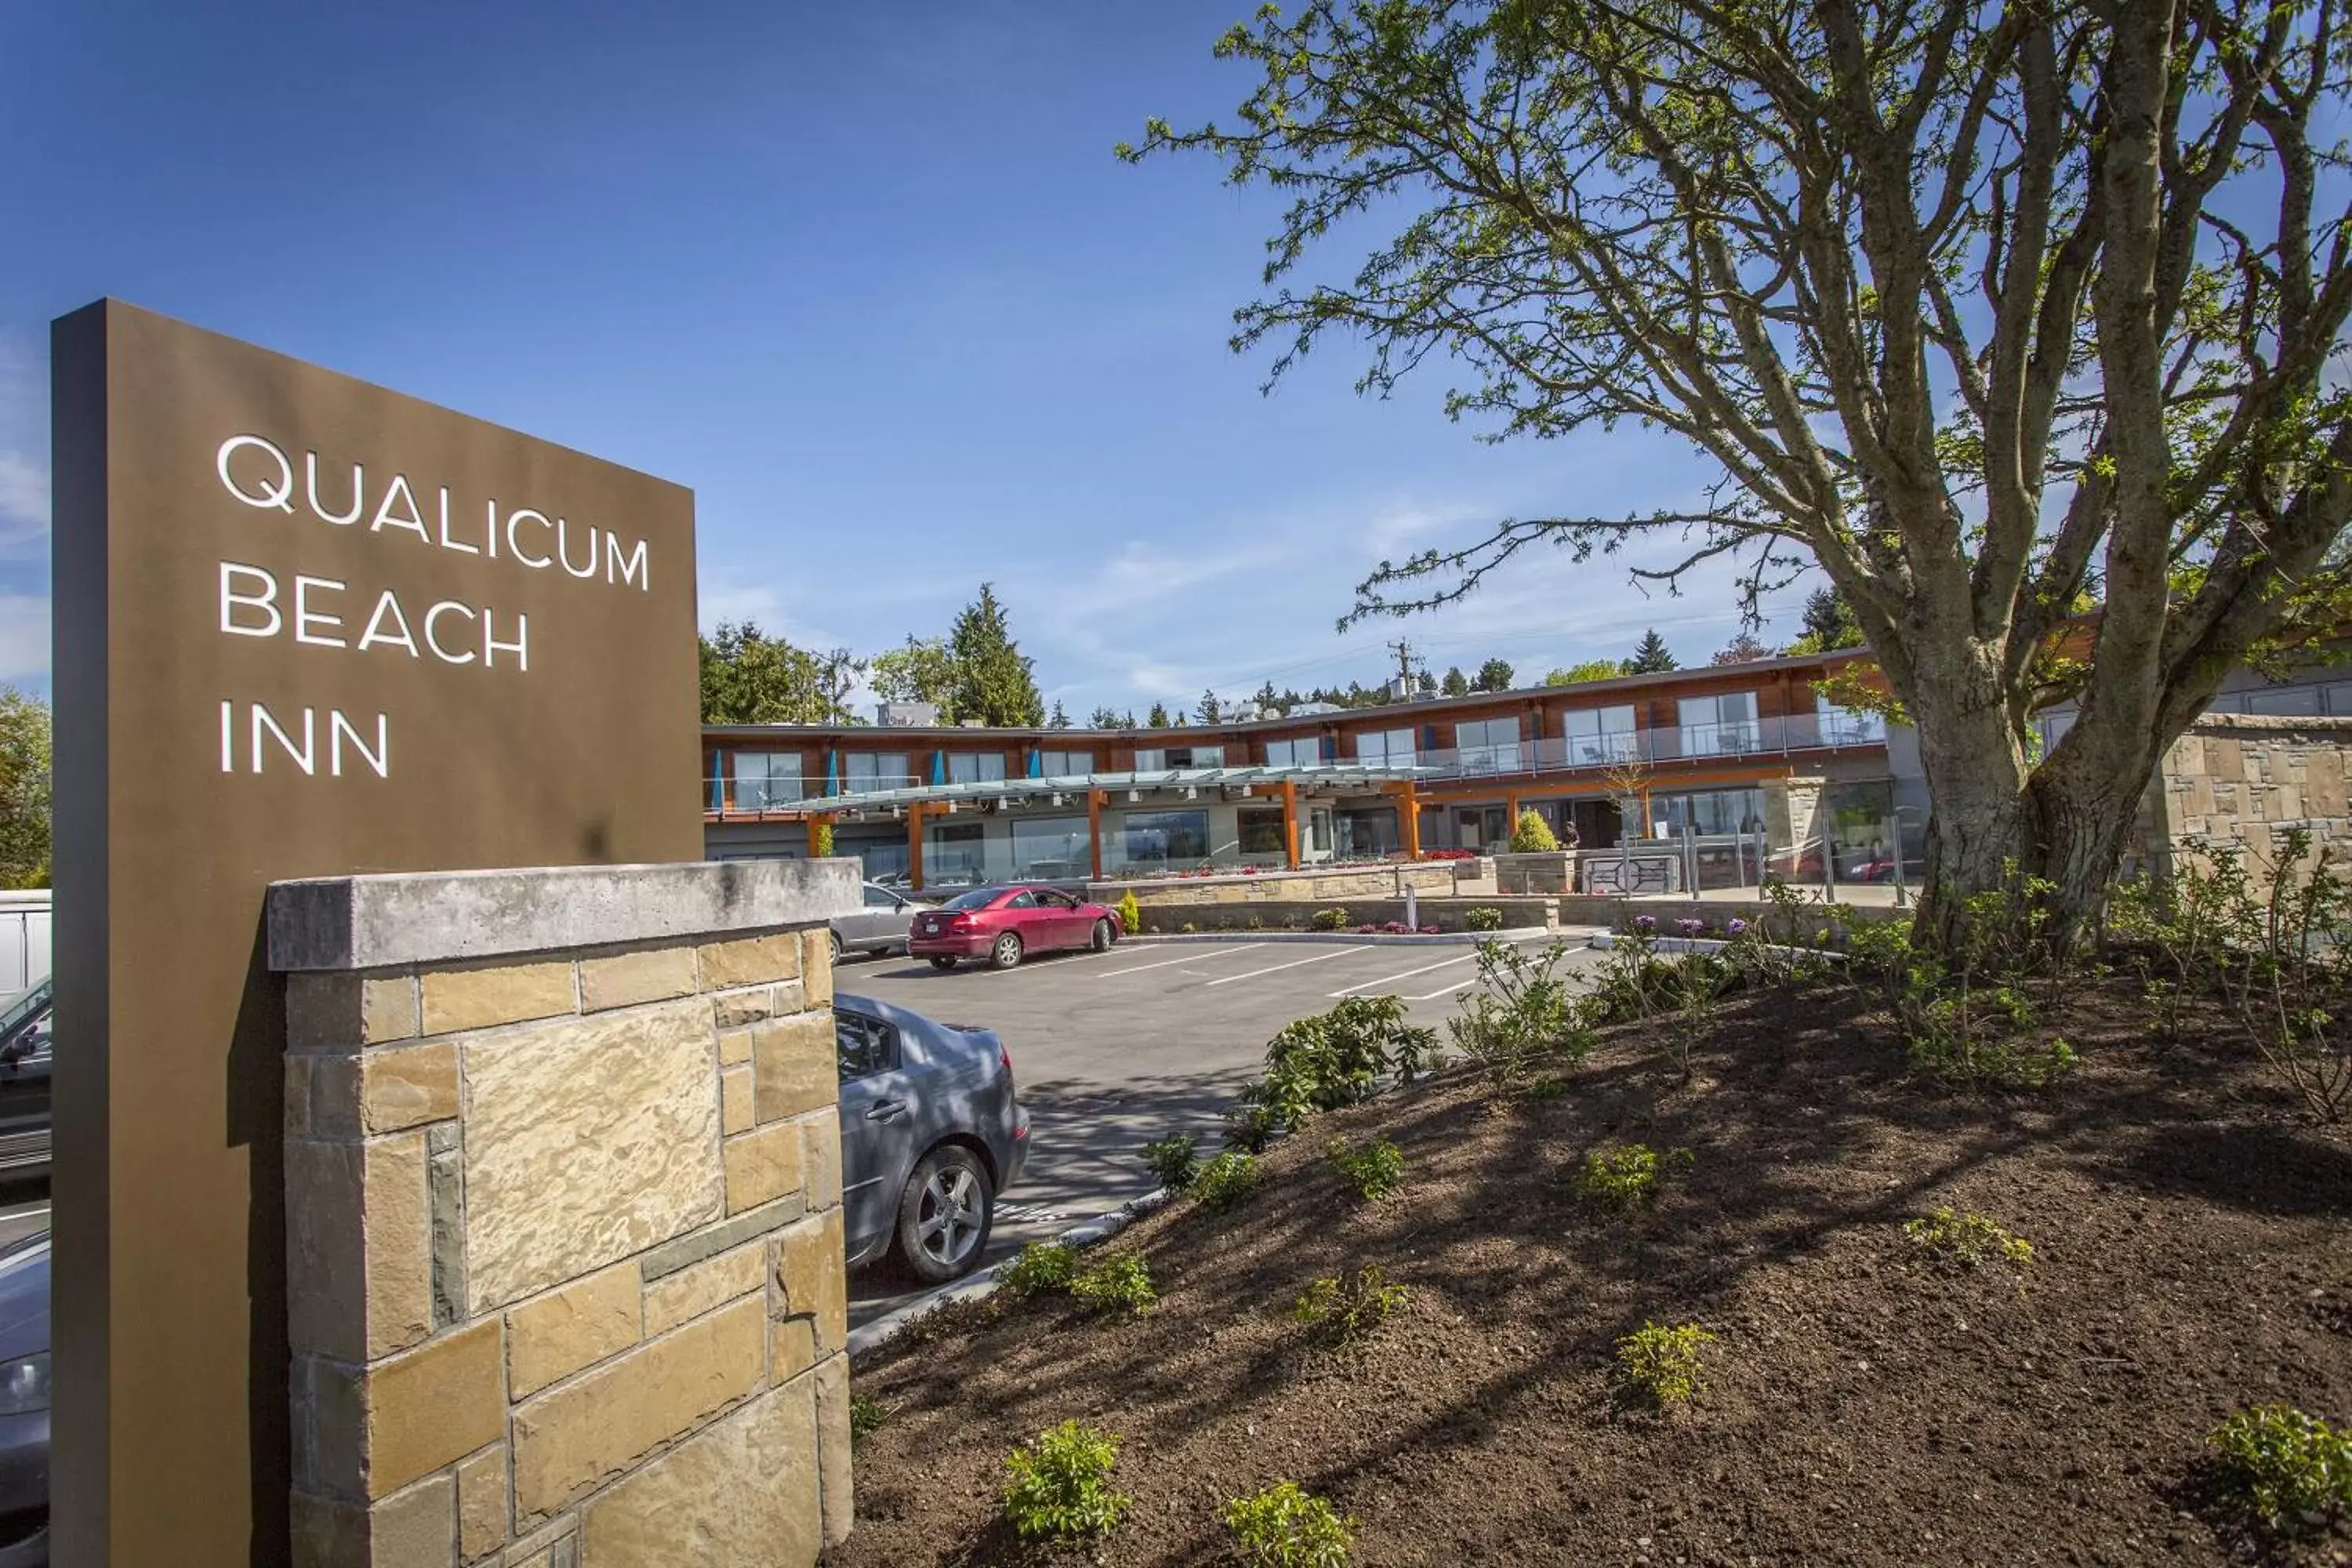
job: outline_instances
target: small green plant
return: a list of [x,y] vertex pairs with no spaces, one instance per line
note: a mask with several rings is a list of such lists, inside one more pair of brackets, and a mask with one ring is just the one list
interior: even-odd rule
[[1568,971],[1570,951],[1565,942],[1553,942],[1533,955],[1494,940],[1480,942],[1476,961],[1479,984],[1470,988],[1448,1027],[1455,1045],[1506,1089],[1517,1088],[1541,1068],[1580,1062],[1597,1041],[1572,996]]
[[814,858],[829,858],[834,854],[835,839],[833,825],[829,819],[819,817],[812,820],[808,826],[809,855]]
[[1244,924],[1247,931],[1259,931],[1265,930],[1265,921],[1263,916],[1254,913],[1246,917]]
[[849,1426],[853,1444],[863,1442],[887,1423],[889,1412],[879,1401],[867,1394],[853,1394],[849,1403]]
[[1319,931],[1340,931],[1349,929],[1349,912],[1344,908],[1333,907],[1316,911],[1310,919],[1310,929]]
[[1003,1496],[1006,1517],[1022,1538],[1064,1540],[1107,1532],[1116,1525],[1131,1500],[1108,1485],[1121,1438],[1070,1419],[1014,1449],[1006,1461],[1011,1479]]
[[1716,1338],[1693,1323],[1668,1327],[1647,1322],[1643,1328],[1617,1341],[1616,1358],[1627,1380],[1662,1409],[1680,1405],[1693,1397],[1703,1386],[1698,1377],[1700,1348]]
[[1318,1278],[1301,1296],[1293,1309],[1293,1316],[1339,1344],[1350,1344],[1374,1331],[1409,1296],[1405,1287],[1387,1284],[1381,1266],[1367,1262],[1352,1276]]
[[1226,1143],[1257,1153],[1277,1133],[1297,1129],[1315,1113],[1357,1103],[1373,1094],[1384,1076],[1407,1084],[1433,1068],[1439,1055],[1433,1030],[1411,1025],[1406,1005],[1400,996],[1349,997],[1326,1013],[1297,1020],[1278,1031],[1266,1047],[1265,1077],[1245,1086],[1227,1117]]
[[1293,1481],[1283,1480],[1250,1497],[1229,1500],[1223,1509],[1223,1520],[1234,1537],[1237,1552],[1246,1568],[1345,1568],[1352,1543],[1352,1521],[1343,1518],[1329,1503],[1305,1491]]
[[1490,932],[1501,931],[1505,916],[1500,909],[1491,906],[1478,906],[1466,910],[1463,917],[1465,929],[1471,931]]
[[1074,1249],[1055,1243],[1030,1243],[1002,1272],[998,1280],[1003,1287],[1016,1295],[1032,1296],[1069,1289],[1076,1268]]
[[1123,933],[1127,935],[1139,934],[1142,929],[1142,919],[1139,903],[1132,889],[1129,889],[1122,896],[1116,908]]
[[1218,1211],[1232,1209],[1254,1197],[1264,1181],[1264,1171],[1255,1155],[1228,1150],[1203,1164],[1191,1189],[1193,1196],[1204,1206]]
[[1146,1143],[1142,1150],[1143,1161],[1163,1187],[1171,1192],[1181,1192],[1192,1184],[1200,1171],[1196,1135],[1190,1133],[1175,1133]]
[[2223,1474],[2251,1510],[2274,1530],[2290,1533],[2322,1523],[2330,1513],[2352,1510],[2352,1429],[2334,1430],[2325,1420],[2291,1406],[2274,1405],[2235,1412],[2209,1436],[2209,1444],[2217,1451]]
[[1622,1212],[1655,1200],[1664,1174],[1694,1163],[1693,1152],[1685,1148],[1673,1149],[1662,1154],[1643,1143],[1636,1143],[1592,1150],[1570,1180],[1571,1192],[1580,1202]]
[[1182,934],[1193,934],[1197,932],[1199,928],[1195,922],[1186,921],[1181,924],[1179,931]]
[[1099,1312],[1124,1311],[1139,1314],[1150,1310],[1159,1299],[1142,1256],[1132,1252],[1106,1252],[1072,1276],[1068,1286],[1072,1297],[1089,1310]]
[[1530,808],[1520,811],[1508,841],[1508,847],[1512,853],[1555,853],[1559,847],[1557,836],[1539,812]]
[[2032,1249],[2027,1239],[2014,1235],[1985,1215],[1971,1212],[1958,1212],[1948,1206],[1906,1222],[1905,1234],[1916,1247],[1946,1262],[1970,1268],[1998,1260],[2021,1270],[2032,1261]]
[[1390,1140],[1379,1140],[1352,1148],[1342,1140],[1335,1138],[1327,1145],[1327,1157],[1359,1197],[1370,1203],[1384,1199],[1401,1184],[1403,1173],[1402,1151]]

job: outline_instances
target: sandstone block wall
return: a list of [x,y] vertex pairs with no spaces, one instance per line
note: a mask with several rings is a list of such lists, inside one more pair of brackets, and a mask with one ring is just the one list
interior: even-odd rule
[[2315,849],[2331,845],[2339,856],[2352,847],[2352,798],[2347,798],[2347,756],[2352,756],[2352,719],[2208,713],[2167,751],[2150,794],[2150,809],[2142,815],[2148,857],[2161,868],[2209,857],[2215,848],[2238,849],[2252,866],[2269,865],[2279,830],[2299,826],[2310,831]]
[[1394,863],[1274,872],[1095,882],[1087,886],[1090,900],[1115,905],[1129,890],[1135,894],[1139,907],[1313,900],[1324,904],[1393,897],[1409,888],[1419,897],[1445,896],[1491,883],[1493,861],[1474,859]]
[[297,1564],[307,1568],[638,1568],[709,1563],[803,1568],[851,1525],[841,1183],[828,943],[821,924],[289,976],[285,1108]]

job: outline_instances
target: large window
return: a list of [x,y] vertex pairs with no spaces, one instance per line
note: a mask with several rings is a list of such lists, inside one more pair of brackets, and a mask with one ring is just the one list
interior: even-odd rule
[[1244,807],[1238,810],[1239,849],[1245,856],[1272,856],[1287,858],[1287,842],[1284,812],[1278,807]]
[[1207,812],[1198,811],[1128,812],[1121,826],[1125,862],[1130,866],[1160,867],[1196,865],[1209,858],[1210,849]]
[[1002,752],[977,753],[950,752],[948,756],[949,783],[964,784],[1003,781],[1006,777],[1005,758]]
[[1516,771],[1520,767],[1519,721],[1515,718],[1463,722],[1456,725],[1456,740],[1460,769],[1465,773],[1496,773]]
[[908,754],[902,752],[846,752],[842,754],[843,787],[845,794],[860,794],[881,790],[908,788],[916,783],[911,773]]
[[1568,744],[1568,760],[1572,766],[1603,765],[1630,760],[1638,754],[1634,708],[1629,704],[1568,711],[1564,716],[1564,731]]
[[1048,778],[1082,777],[1094,772],[1094,757],[1092,752],[1045,750],[1038,753],[1042,776]]
[[1678,702],[1684,756],[1749,752],[1761,747],[1755,692],[1745,691],[1684,699]]
[[803,796],[801,753],[794,752],[737,752],[732,754],[736,810],[757,811],[797,804]]
[[987,862],[987,845],[983,825],[976,823],[933,824],[929,829],[924,870],[925,885],[929,888],[974,885],[992,880]]
[[1410,727],[1393,730],[1360,733],[1354,739],[1357,758],[1361,763],[1377,766],[1409,767],[1415,764],[1414,732]]
[[1321,741],[1313,737],[1299,739],[1269,741],[1265,742],[1265,765],[1280,767],[1312,767],[1321,763]]
[[1092,852],[1087,817],[1014,818],[1012,828],[1014,876],[1047,879],[1083,878],[1092,874]]
[[1181,769],[1211,769],[1223,767],[1223,748],[1222,744],[1140,750],[1137,752],[1136,772],[1157,772]]
[[1663,837],[1680,837],[1686,827],[1696,836],[1711,837],[1757,833],[1764,827],[1762,791],[1756,789],[1735,789],[1668,795],[1653,795],[1654,818],[1657,832]]
[[1823,745],[1841,746],[1882,742],[1885,740],[1885,720],[1881,715],[1844,708],[1817,693],[1816,706],[1821,742]]

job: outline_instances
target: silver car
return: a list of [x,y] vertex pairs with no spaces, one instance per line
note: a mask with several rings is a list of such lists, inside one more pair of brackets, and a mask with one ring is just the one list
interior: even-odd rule
[[837,962],[850,953],[904,952],[907,948],[911,922],[916,914],[936,906],[869,880],[863,885],[863,906],[857,912],[834,917],[830,922],[834,959]]
[[835,995],[847,1261],[854,1268],[895,1251],[913,1274],[928,1283],[944,1282],[968,1272],[982,1259],[992,1227],[996,1196],[1018,1180],[1028,1152],[1029,1118],[1018,1102],[1010,1053],[992,1030],[936,1022],[902,1007],[858,995]]

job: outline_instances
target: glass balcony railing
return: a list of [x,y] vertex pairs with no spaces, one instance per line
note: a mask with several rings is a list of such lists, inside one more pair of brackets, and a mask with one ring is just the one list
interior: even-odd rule
[[1442,778],[1595,770],[1635,763],[1777,754],[1809,750],[1884,746],[1885,721],[1870,714],[1802,714],[1622,731],[1615,731],[1421,752],[1413,759],[1423,773]]

